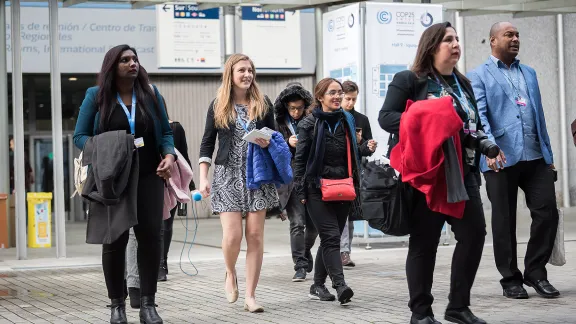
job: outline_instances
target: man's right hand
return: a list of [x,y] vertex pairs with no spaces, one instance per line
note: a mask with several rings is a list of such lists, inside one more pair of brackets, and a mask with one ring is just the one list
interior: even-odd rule
[[292,135],[289,139],[289,145],[294,148],[295,148],[298,141],[297,137],[296,135]]
[[500,151],[499,155],[495,158],[494,159],[486,158],[488,166],[490,169],[496,172],[499,172],[499,170],[504,169],[504,165],[506,162],[506,158],[503,151]]

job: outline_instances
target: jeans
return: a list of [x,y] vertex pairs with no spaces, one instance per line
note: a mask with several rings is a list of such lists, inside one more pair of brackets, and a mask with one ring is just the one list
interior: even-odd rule
[[312,247],[318,234],[314,225],[308,215],[305,205],[301,203],[294,188],[291,193],[287,203],[286,208],[290,224],[290,239],[293,263],[294,262],[294,271],[302,268],[306,269],[308,266],[308,260],[306,256],[306,251],[309,251]]
[[342,232],[346,223],[351,204],[350,202],[323,202],[321,192],[309,192],[306,206],[320,237],[320,245],[316,256],[314,280],[314,284],[319,285],[324,285],[327,277],[330,276],[333,287],[345,285],[343,269],[340,254],[340,240]]
[[345,226],[343,232],[341,236],[340,247],[340,251],[341,253],[345,252],[350,253],[352,244],[354,229],[354,222],[352,221],[348,221]]

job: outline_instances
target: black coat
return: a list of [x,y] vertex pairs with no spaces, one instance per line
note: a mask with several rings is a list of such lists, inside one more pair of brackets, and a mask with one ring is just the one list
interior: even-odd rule
[[305,109],[304,114],[301,120],[305,118],[308,107],[312,104],[313,100],[311,93],[299,85],[291,85],[286,88],[279,94],[274,103],[274,109],[277,126],[279,131],[287,142],[294,158],[296,149],[288,144],[289,138],[293,135],[286,123],[286,117],[288,113],[287,106],[288,101],[302,100],[304,101]]
[[[214,111],[214,99],[210,105],[207,114],[204,133],[200,147],[200,159],[205,158],[212,159],[215,148],[217,137],[218,139],[218,151],[214,164],[219,165],[223,165],[227,162],[230,146],[230,142],[233,136],[233,132],[235,128],[235,122],[230,124],[228,129],[224,128],[218,128],[215,126]],[[268,98],[269,97],[264,97],[268,106],[268,110],[264,118],[256,121],[256,129],[267,127],[275,131],[276,129],[272,104]]]
[[[428,99],[428,76],[418,77],[413,71],[407,70],[396,74],[388,87],[386,98],[380,111],[378,121],[381,127],[391,135],[388,142],[389,148],[387,156],[389,156],[392,149],[399,141],[398,135],[400,126],[400,119],[402,114],[405,110],[407,101],[410,100],[415,101]],[[464,91],[467,93],[477,111],[475,98],[470,82],[466,79],[460,81]],[[471,171],[477,173],[477,179],[479,185],[481,183],[480,174],[478,168],[470,170],[468,166],[464,164],[464,175]],[[458,107],[457,112],[464,121],[466,114],[456,99],[455,101]],[[477,128],[482,131],[483,127],[479,118]],[[476,165],[479,165],[480,154],[476,154]],[[464,140],[464,134],[462,130],[460,138]]]

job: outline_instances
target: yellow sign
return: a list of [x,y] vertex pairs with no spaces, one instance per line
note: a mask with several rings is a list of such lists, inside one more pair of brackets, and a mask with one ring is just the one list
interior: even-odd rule
[[44,193],[41,192],[37,193],[27,193],[28,209],[28,248],[40,248],[51,247],[51,207],[52,193]]

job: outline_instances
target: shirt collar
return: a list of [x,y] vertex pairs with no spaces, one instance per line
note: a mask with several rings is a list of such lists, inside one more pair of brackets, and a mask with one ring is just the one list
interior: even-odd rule
[[[490,55],[490,59],[499,67],[508,67],[502,61],[494,56],[495,55]],[[511,65],[511,67],[514,66],[519,66],[520,62],[520,60],[516,58]]]

